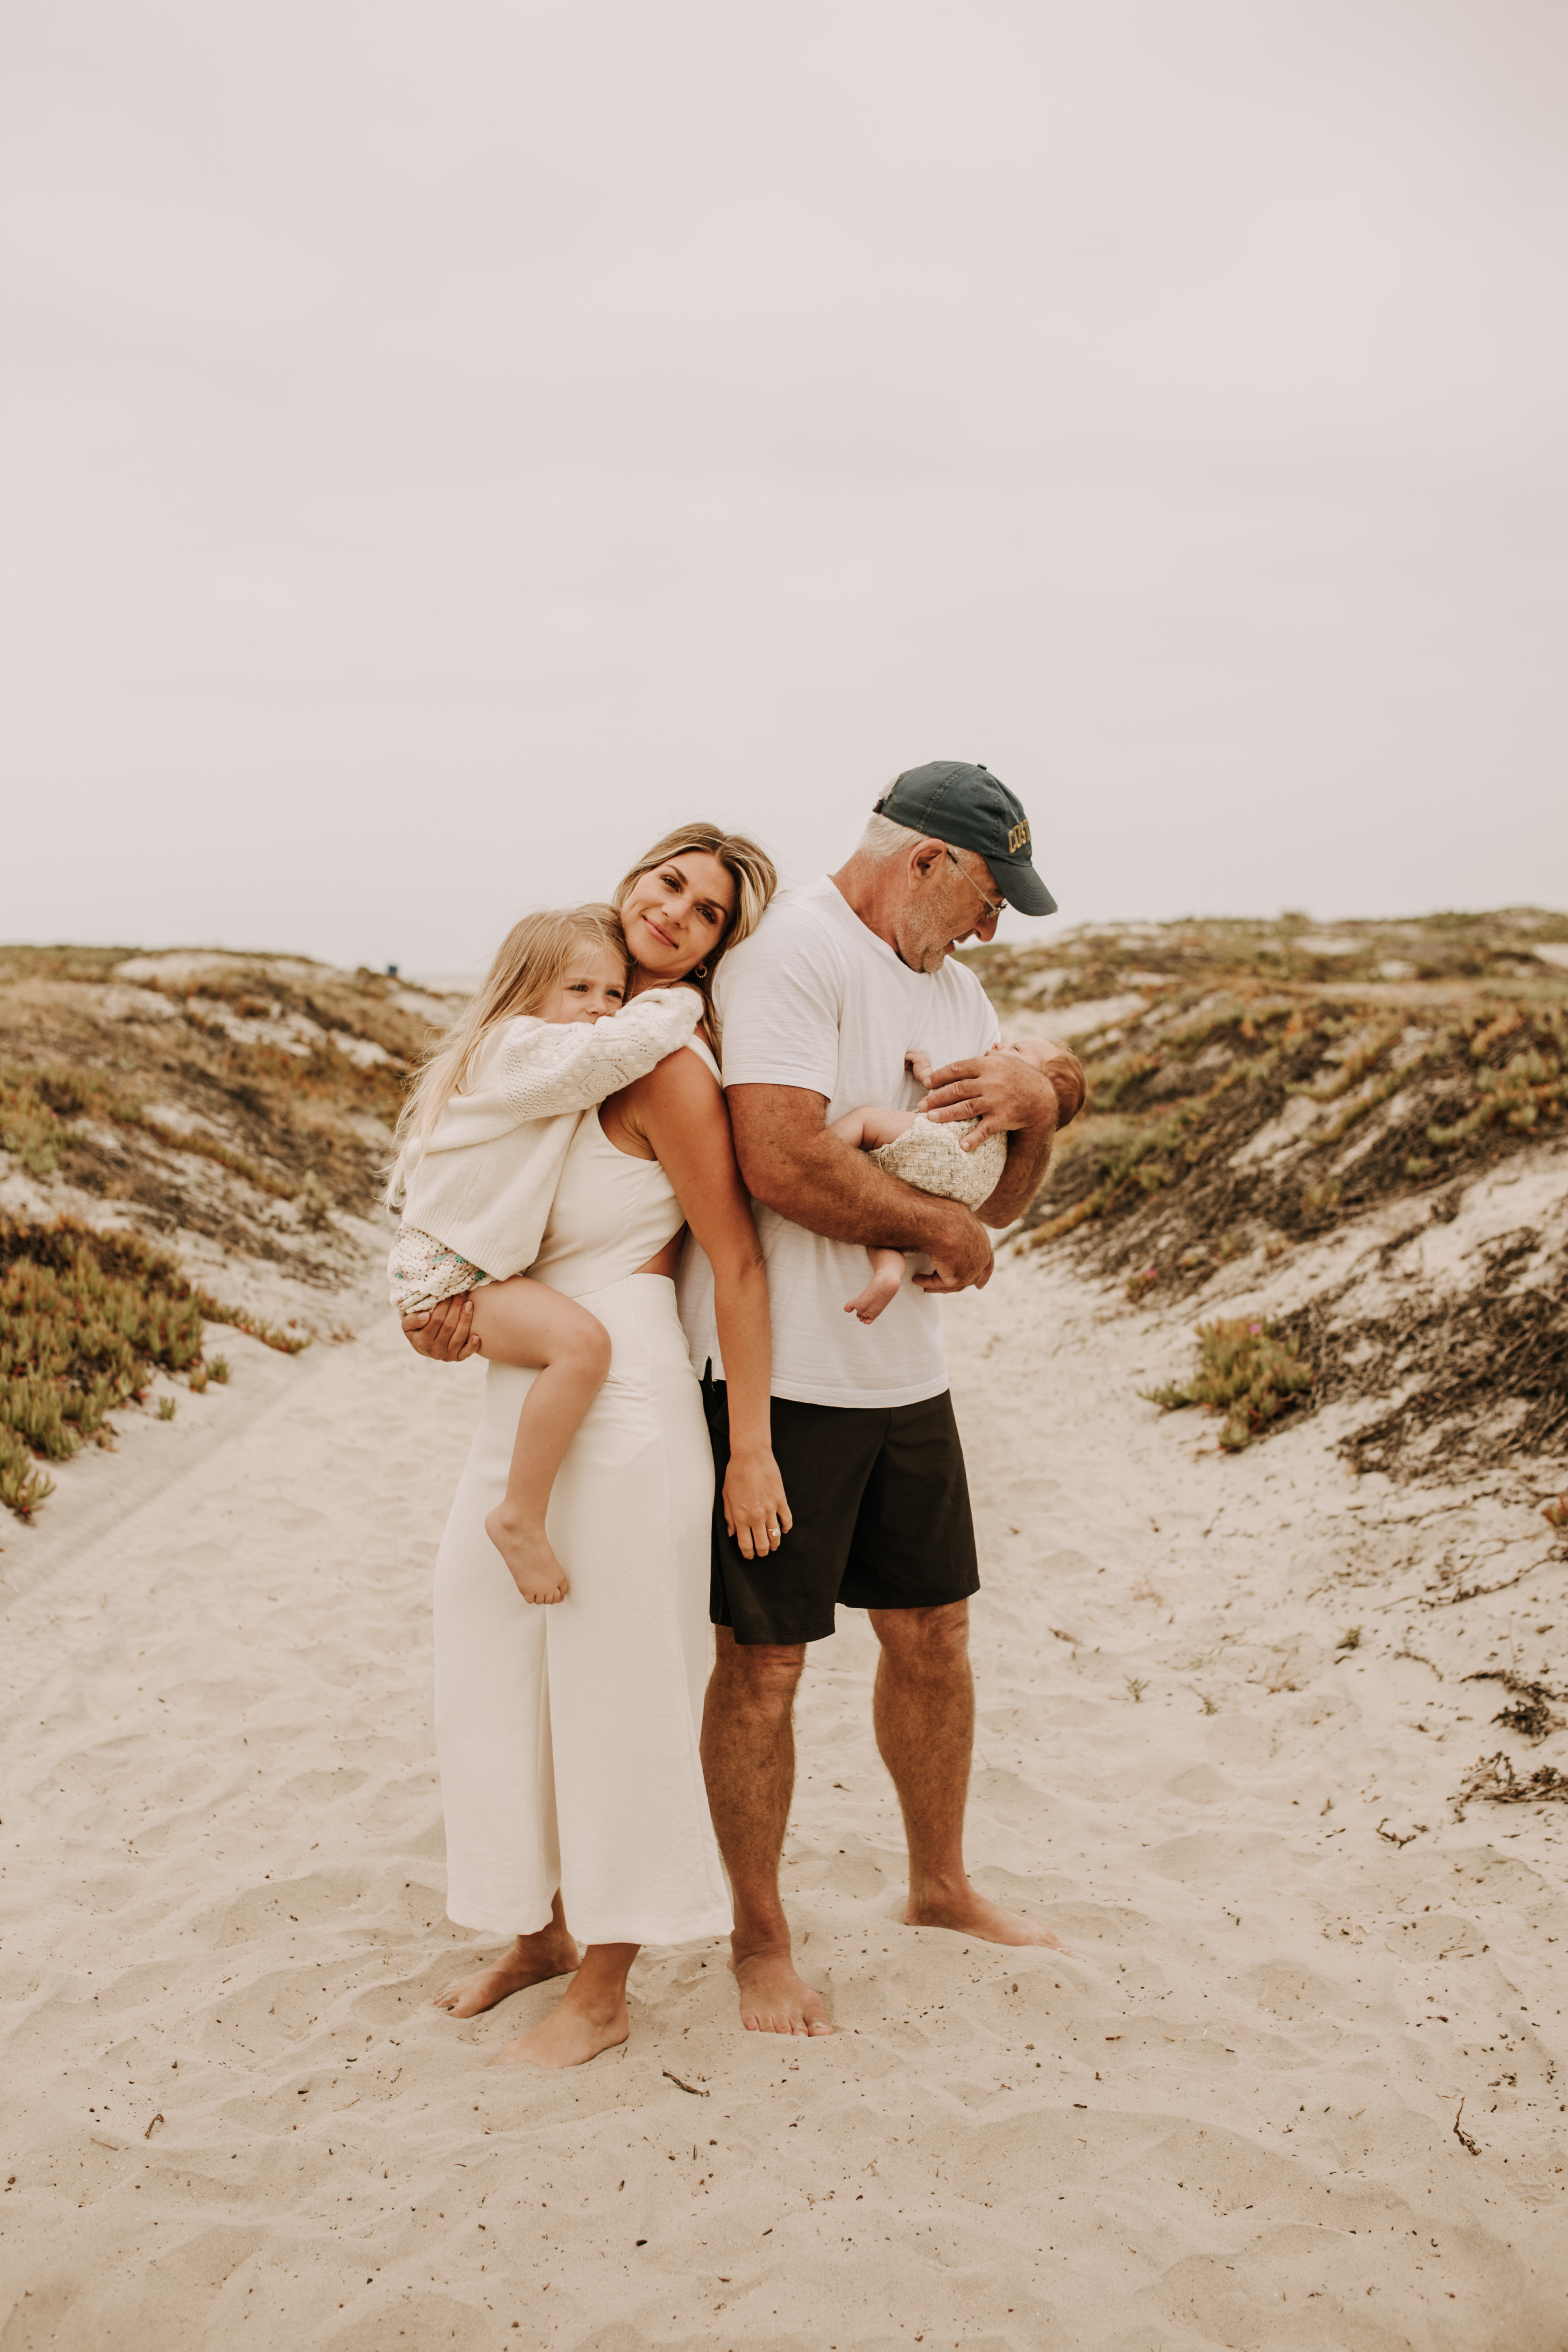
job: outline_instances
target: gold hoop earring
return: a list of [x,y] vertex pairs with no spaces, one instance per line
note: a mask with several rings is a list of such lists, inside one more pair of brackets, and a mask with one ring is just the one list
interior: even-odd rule
[[700,981],[708,976],[706,962],[700,962],[694,968],[693,976]]

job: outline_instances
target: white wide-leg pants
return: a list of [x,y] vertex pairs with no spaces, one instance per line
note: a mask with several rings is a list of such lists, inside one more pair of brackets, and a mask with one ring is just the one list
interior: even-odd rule
[[525,1602],[482,1525],[501,1497],[531,1370],[490,1366],[482,1416],[439,1547],[435,1586],[436,1725],[447,1832],[449,1916],[459,1924],[509,1935],[542,1928],[559,1887],[570,1929],[584,1943],[671,1944],[728,1933],[731,1913],[707,1805],[698,1742],[710,1648],[708,1616],[712,1460],[700,1398],[667,1277],[636,1274],[580,1299],[612,1336],[611,1371],[568,1451],[553,1492],[546,1528],[572,1588],[565,1601],[546,1607]]

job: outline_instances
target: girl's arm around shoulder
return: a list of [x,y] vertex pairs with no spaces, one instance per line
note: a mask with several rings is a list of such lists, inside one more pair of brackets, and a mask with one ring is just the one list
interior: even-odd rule
[[647,991],[610,1018],[593,1023],[549,1024],[530,1016],[519,1016],[506,1025],[497,1055],[494,1078],[519,1118],[541,1118],[586,1109],[634,1082],[689,1040],[703,1010],[696,990],[676,987]]

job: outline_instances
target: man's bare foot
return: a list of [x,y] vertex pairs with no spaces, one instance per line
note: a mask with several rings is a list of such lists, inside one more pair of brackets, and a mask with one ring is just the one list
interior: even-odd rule
[[742,2023],[747,2031],[789,2035],[817,2037],[832,2034],[833,2029],[825,2014],[820,1998],[796,1972],[787,1948],[732,1957],[730,1964],[740,1991]]
[[563,1601],[570,1591],[568,1580],[541,1528],[514,1515],[504,1501],[487,1515],[485,1522],[487,1535],[503,1557],[522,1597],[532,1604],[551,1604]]
[[1044,1948],[1064,1952],[1068,1949],[1048,1927],[1009,1912],[981,1895],[965,1881],[952,1890],[931,1888],[918,1900],[912,1891],[904,1914],[904,1924],[938,1927],[971,1935],[976,1938],[1005,1946]]
[[579,1958],[576,1944],[564,1928],[553,1923],[535,1935],[518,1938],[503,1958],[490,1967],[452,1980],[433,1998],[433,2004],[461,2020],[474,2016],[529,1986],[575,1970]]
[[574,2000],[571,1990],[548,2018],[506,2046],[489,2062],[492,2065],[531,2064],[549,2069],[561,2069],[586,2063],[605,2051],[627,2041],[630,2021],[625,2000],[604,2005]]

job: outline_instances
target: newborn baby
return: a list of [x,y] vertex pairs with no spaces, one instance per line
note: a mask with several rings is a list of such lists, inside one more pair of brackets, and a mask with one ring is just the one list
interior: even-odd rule
[[[862,1107],[830,1123],[828,1130],[855,1149],[868,1150],[879,1166],[929,1194],[958,1200],[977,1211],[1000,1183],[1007,1154],[1007,1134],[992,1131],[972,1151],[962,1149],[961,1140],[981,1123],[977,1118],[938,1122],[924,1113]],[[894,1248],[868,1246],[872,1276],[864,1289],[845,1308],[867,1325],[874,1321],[900,1288],[905,1270],[905,1254]],[[993,1046],[989,1052],[1023,1057],[1046,1076],[1063,1075],[1061,1050],[1040,1040],[1026,1039]],[[906,1064],[918,1082],[930,1090],[932,1068],[925,1055],[912,1050]],[[1065,1125],[1080,1105],[1073,1103],[1059,1123]]]

